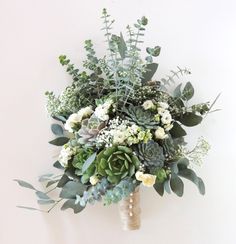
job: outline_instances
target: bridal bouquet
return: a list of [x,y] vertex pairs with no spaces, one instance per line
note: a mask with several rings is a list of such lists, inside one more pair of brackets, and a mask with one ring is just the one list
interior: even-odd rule
[[[181,197],[184,191],[183,178],[190,180],[195,184],[202,195],[206,192],[203,180],[194,173],[194,165],[201,165],[203,156],[208,152],[209,145],[201,136],[194,148],[188,149],[185,139],[186,134],[185,127],[191,127],[200,124],[213,105],[207,103],[191,104],[190,101],[194,94],[194,88],[190,82],[176,84],[174,80],[190,74],[189,70],[178,68],[162,79],[152,79],[159,65],[153,61],[160,53],[160,46],[146,48],[147,56],[142,60],[140,46],[148,20],[145,16],[132,26],[127,26],[126,39],[122,33],[118,35],[111,33],[113,22],[104,8],[102,16],[108,53],[105,57],[98,58],[95,53],[91,39],[85,41],[85,49],[87,53],[87,58],[83,63],[83,69],[77,69],[65,55],[59,57],[60,62],[72,78],[72,83],[58,97],[52,92],[46,92],[47,100],[47,110],[50,116],[57,121],[51,125],[51,129],[56,138],[48,143],[62,147],[54,166],[62,171],[61,175],[47,174],[40,177],[39,181],[44,182],[49,191],[45,192],[38,190],[30,184],[21,180],[15,180],[22,186],[34,190],[38,198],[38,204],[51,205],[47,212],[51,211],[59,202],[63,202],[61,207],[62,211],[71,207],[77,214],[88,205],[100,200],[106,205],[120,202],[121,216],[128,225],[127,229],[135,229],[139,227],[139,186],[152,187],[160,195],[172,192]],[[56,199],[51,197],[51,192],[59,188],[59,195]],[[20,206],[21,208],[36,209]]]

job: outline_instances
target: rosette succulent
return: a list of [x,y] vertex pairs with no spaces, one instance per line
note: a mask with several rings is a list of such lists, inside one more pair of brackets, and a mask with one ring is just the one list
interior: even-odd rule
[[124,109],[125,117],[128,120],[133,122],[139,126],[140,126],[146,129],[152,129],[157,127],[158,123],[158,122],[154,120],[154,116],[151,111],[145,110],[139,106],[134,106],[130,105],[129,107]]
[[108,181],[113,184],[117,184],[118,183],[127,176],[132,177],[133,176],[135,172],[139,167],[140,162],[138,158],[134,155],[133,151],[129,148],[125,146],[112,146],[112,147],[104,149],[98,154],[96,162],[97,166],[97,173],[102,176],[107,177]]
[[72,163],[72,164],[75,169],[75,175],[80,176],[81,176],[81,181],[83,184],[88,182],[90,177],[94,174],[95,170],[95,165],[94,163],[90,165],[88,169],[84,172],[82,172],[82,169],[83,165],[88,158],[94,153],[92,149],[86,149],[80,148],[77,153],[74,157]]
[[82,125],[78,133],[79,138],[78,141],[81,144],[83,144],[89,147],[92,146],[94,146],[96,142],[96,138],[100,130],[104,128],[105,126],[105,122],[101,122],[100,120],[95,117],[92,116],[90,119],[86,119],[82,121]]
[[165,158],[163,153],[163,149],[160,147],[158,143],[152,140],[151,140],[146,143],[137,144],[139,145],[136,148],[136,152],[138,157],[142,164],[143,164],[148,167],[155,168],[159,168],[163,167]]

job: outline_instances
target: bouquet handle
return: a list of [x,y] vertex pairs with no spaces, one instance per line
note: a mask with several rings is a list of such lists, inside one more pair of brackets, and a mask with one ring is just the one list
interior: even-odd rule
[[119,209],[122,226],[123,230],[136,230],[140,228],[141,221],[140,220],[140,215],[141,211],[140,204],[140,190],[138,186],[134,191],[134,192],[130,194],[127,198],[124,199],[119,202]]

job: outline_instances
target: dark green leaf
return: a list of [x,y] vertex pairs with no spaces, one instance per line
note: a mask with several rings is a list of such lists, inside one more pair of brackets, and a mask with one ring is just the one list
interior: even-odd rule
[[183,114],[183,116],[179,118],[178,117],[178,121],[180,121],[183,125],[191,127],[191,126],[195,126],[201,123],[202,119],[202,117],[190,112],[186,112],[188,113]]
[[62,117],[64,116],[55,115],[54,117],[53,115],[53,119],[63,122],[66,122],[66,118]]
[[162,183],[158,183],[158,182],[153,185],[155,186],[153,186],[157,193],[161,196],[165,195],[164,194],[164,184]]
[[176,174],[172,173],[171,175],[170,184],[171,189],[176,195],[180,197],[183,196],[184,185],[183,182]]
[[178,175],[187,179],[191,181],[196,184],[198,184],[198,179],[196,173],[192,170],[187,168],[182,170],[180,171],[179,171]]
[[42,205],[46,205],[55,203],[55,201],[51,199],[41,199],[37,201],[38,203],[38,204]]
[[59,169],[64,169],[64,167],[59,163],[61,162],[57,161],[52,165],[56,168]]
[[61,188],[62,187],[68,182],[70,181],[69,177],[65,174],[64,174],[59,181],[57,185],[57,187]]
[[32,185],[25,181],[20,180],[16,179],[13,180],[15,181],[21,186],[29,189],[36,190]]
[[61,208],[61,210],[65,210],[69,208],[73,209],[74,211],[74,213],[78,213],[82,211],[85,207],[83,207],[79,204],[75,204],[75,200],[74,199],[70,199],[66,201],[65,201]]
[[59,137],[49,142],[50,144],[58,146],[62,146],[68,142],[69,140],[69,138],[65,137]]
[[82,167],[82,173],[84,173],[94,161],[96,157],[97,153],[96,152],[92,154],[85,162]]
[[34,192],[36,193],[37,197],[41,199],[48,200],[50,199],[47,195],[46,193],[39,191]]
[[63,134],[63,130],[62,126],[61,126],[58,124],[52,124],[51,126],[51,130],[53,133],[54,134],[58,136],[64,135]]
[[205,186],[203,181],[199,176],[198,179],[198,187],[200,194],[205,195]]
[[179,170],[180,171],[184,169],[186,169],[189,164],[189,160],[185,158],[182,158],[177,161],[177,165]]
[[170,135],[171,133],[172,138],[177,138],[185,136],[187,134],[185,130],[176,122],[173,123],[173,127],[170,131]]
[[187,82],[183,90],[182,96],[183,100],[189,100],[193,97],[194,93],[194,89],[191,83],[189,82]]
[[76,197],[76,195],[81,195],[79,196],[83,195],[83,193],[87,188],[86,186],[78,182],[70,181],[68,182],[64,185],[60,194],[61,199],[62,198],[69,199],[75,199]]
[[152,64],[147,64],[146,69],[146,71],[143,75],[143,77],[142,82],[146,82],[151,80],[156,71],[158,67],[158,64],[156,63],[150,63]]

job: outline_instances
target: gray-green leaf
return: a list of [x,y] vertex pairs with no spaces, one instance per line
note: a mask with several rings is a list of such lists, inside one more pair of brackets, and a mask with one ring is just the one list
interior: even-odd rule
[[146,82],[151,80],[156,71],[158,67],[158,64],[156,63],[150,63],[152,64],[147,64],[146,67],[146,71],[143,75],[143,77],[142,82]]
[[78,213],[82,211],[85,207],[80,205],[81,204],[75,204],[75,200],[71,199],[70,199],[66,201],[65,201],[61,208],[61,210],[65,210],[69,208],[73,209],[74,213]]
[[68,182],[64,185],[60,194],[61,199],[62,198],[69,199],[76,199],[76,195],[80,195],[79,196],[83,195],[83,193],[87,188],[86,186],[78,182],[70,181]]
[[84,173],[94,161],[96,157],[97,153],[96,152],[92,154],[85,162],[82,167],[82,173]]
[[22,180],[14,179],[14,181],[15,181],[21,186],[29,189],[36,190],[32,185],[27,182]]
[[176,122],[173,123],[173,127],[170,131],[170,135],[171,133],[172,138],[177,138],[185,136],[187,134],[185,130]]
[[180,197],[183,196],[184,185],[183,182],[176,174],[172,173],[171,175],[170,184],[171,189],[176,195]]
[[58,124],[52,124],[51,126],[51,130],[53,133],[54,134],[58,136],[64,135],[63,134],[63,130],[62,126],[61,126]]
[[193,97],[194,93],[194,89],[191,83],[189,82],[187,82],[183,90],[182,97],[183,100],[189,100]]

